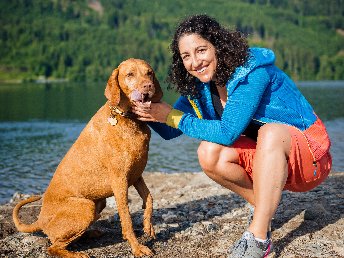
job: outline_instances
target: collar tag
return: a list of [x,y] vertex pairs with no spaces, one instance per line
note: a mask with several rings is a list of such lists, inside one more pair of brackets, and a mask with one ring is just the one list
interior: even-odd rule
[[112,126],[115,126],[118,122],[118,120],[114,117],[110,117],[109,116],[108,121]]

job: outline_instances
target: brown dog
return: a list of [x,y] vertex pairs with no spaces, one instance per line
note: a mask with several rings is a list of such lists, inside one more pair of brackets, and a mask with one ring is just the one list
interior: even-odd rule
[[13,220],[18,230],[24,232],[33,232],[41,230],[48,236],[52,244],[48,249],[49,254],[64,257],[89,257],[85,254],[66,250],[67,245],[81,236],[89,226],[99,218],[99,214],[106,204],[105,198],[114,195],[120,217],[123,237],[128,240],[135,256],[152,255],[152,251],[147,247],[139,243],[134,233],[128,205],[128,187],[133,185],[143,200],[144,214],[143,222],[144,232],[151,237],[155,237],[154,229],[151,222],[153,206],[152,197],[143,179],[142,174],[147,162],[150,131],[146,124],[137,120],[130,113],[133,101],[141,101],[144,105],[147,101],[158,102],[162,96],[162,91],[152,69],[145,61],[136,59],[128,59],[120,64],[118,68],[114,70],[108,81],[105,91],[105,95],[108,100],[91,119],[59,165],[43,197],[41,210],[37,221],[29,225],[21,223],[18,218],[19,209],[26,204],[40,199],[40,197],[34,196],[17,204],[13,211]]

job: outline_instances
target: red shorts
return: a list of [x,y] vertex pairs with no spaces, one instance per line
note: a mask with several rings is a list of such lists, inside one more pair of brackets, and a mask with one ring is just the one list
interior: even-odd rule
[[[304,132],[302,132],[295,127],[289,125],[289,129],[291,137],[291,147],[288,162],[288,176],[284,190],[287,190],[297,192],[303,192],[308,191],[316,187],[326,179],[331,170],[332,160],[330,152],[328,151],[330,143],[325,128],[319,118],[314,125],[322,130],[318,130],[318,135],[314,133],[314,126],[312,126]],[[239,165],[243,167],[252,181],[253,165],[253,160],[256,149],[256,142],[246,136],[242,136],[232,145],[237,151],[239,155]],[[328,145],[326,152],[313,148],[309,143],[317,142],[315,138],[320,138],[320,142],[324,137],[324,133],[326,137],[322,146]],[[316,166],[313,164],[315,160]],[[319,149],[318,146],[315,147]]]

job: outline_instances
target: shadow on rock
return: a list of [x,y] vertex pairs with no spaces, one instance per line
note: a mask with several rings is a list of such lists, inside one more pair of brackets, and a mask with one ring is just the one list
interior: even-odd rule
[[[234,208],[241,208],[247,203],[238,196],[229,193],[228,195],[220,195],[182,203],[166,208],[154,209],[153,216],[153,225],[156,231],[156,239],[151,239],[144,234],[142,227],[143,211],[139,211],[132,213],[133,225],[135,233],[141,243],[153,249],[154,242],[165,242],[180,232],[187,232],[197,224],[203,224],[202,231],[206,232],[216,229],[217,225],[208,222],[218,215],[220,217],[228,213],[231,213]],[[127,243],[122,238],[120,220],[117,213],[107,219],[100,220],[93,224],[91,228],[104,232],[100,237],[96,238],[85,236],[81,237],[78,241],[71,245],[70,248],[75,251],[80,251],[117,244],[122,242]],[[196,233],[200,228],[196,227],[192,233]],[[109,213],[109,208],[105,211]],[[198,232],[203,234],[205,232]]]
[[[323,184],[308,192],[300,193],[284,192],[279,206],[272,224],[272,230],[277,231],[289,222],[293,221],[294,222],[289,224],[296,224],[295,228],[289,229],[287,234],[285,236],[274,242],[276,256],[280,257],[282,251],[292,242],[297,238],[309,234],[309,238],[312,239],[312,234],[323,229],[330,224],[334,224],[341,218],[344,211],[343,195],[340,195],[341,192],[339,180],[343,181],[343,177],[330,177],[326,180],[326,184]],[[332,198],[335,196],[339,198]]]

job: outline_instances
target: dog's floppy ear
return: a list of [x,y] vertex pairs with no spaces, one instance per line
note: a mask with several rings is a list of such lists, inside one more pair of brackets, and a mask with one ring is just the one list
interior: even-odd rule
[[116,68],[112,73],[109,79],[108,80],[105,91],[105,97],[110,101],[112,105],[118,105],[120,101],[120,89],[118,81],[118,68]]
[[160,84],[155,75],[155,72],[154,74],[154,82],[155,92],[154,96],[153,96],[151,101],[154,102],[159,102],[163,96],[163,92],[160,86]]

